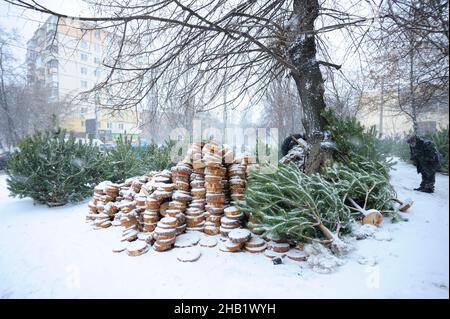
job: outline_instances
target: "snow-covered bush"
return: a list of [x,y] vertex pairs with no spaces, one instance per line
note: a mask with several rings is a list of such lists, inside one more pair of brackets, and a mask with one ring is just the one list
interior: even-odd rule
[[9,175],[7,182],[8,188],[12,194],[21,198],[26,197],[31,197],[37,202],[53,206],[63,205],[69,202],[81,200],[92,193],[92,187],[97,184],[103,179],[105,164],[105,157],[96,146],[79,142],[65,131],[59,129],[36,132],[33,136],[24,138],[19,144],[19,150],[13,153],[9,159],[7,171]]

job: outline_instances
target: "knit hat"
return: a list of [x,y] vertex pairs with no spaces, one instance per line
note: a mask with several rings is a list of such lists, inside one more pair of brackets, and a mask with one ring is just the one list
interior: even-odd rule
[[410,144],[414,141],[415,141],[417,137],[416,134],[413,133],[413,134],[408,135],[406,139],[406,141],[409,145]]

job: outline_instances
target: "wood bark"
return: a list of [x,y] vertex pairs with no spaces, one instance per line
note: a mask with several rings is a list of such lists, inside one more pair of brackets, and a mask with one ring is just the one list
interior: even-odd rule
[[311,146],[308,155],[304,171],[308,174],[318,172],[323,164],[331,158],[331,154],[320,147],[323,137],[323,133],[326,122],[321,115],[326,106],[324,100],[324,82],[320,68],[319,63],[316,58],[317,51],[316,46],[314,28],[314,23],[319,14],[319,4],[317,0],[295,0],[293,3],[294,20],[293,27],[293,33],[288,50],[291,63],[296,66],[296,71],[291,73],[296,84],[302,105],[303,111],[302,121],[308,142]]

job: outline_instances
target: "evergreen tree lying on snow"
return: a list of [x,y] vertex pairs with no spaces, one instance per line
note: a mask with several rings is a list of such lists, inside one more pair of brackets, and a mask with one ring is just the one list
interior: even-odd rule
[[326,179],[332,183],[333,187],[347,207],[352,210],[357,217],[365,217],[368,213],[385,214],[395,218],[399,216],[394,209],[394,205],[393,198],[395,198],[395,192],[390,184],[387,171],[381,164],[371,161],[365,161],[361,159],[357,162],[350,162],[346,164],[338,163],[324,167],[322,175]]
[[326,180],[318,174],[310,176],[306,175],[295,165],[280,165],[275,173],[265,174],[254,171],[250,172],[249,181],[246,191],[246,200],[241,209],[250,215],[248,227],[257,233],[264,233],[274,235],[283,239],[297,240],[301,242],[319,238],[330,240],[340,232],[350,232],[350,210],[343,203],[332,183]]
[[392,209],[392,199],[394,195],[388,177],[384,174],[384,170],[374,162],[367,161],[358,163],[350,162],[346,164],[338,163],[325,167],[323,171],[324,178],[330,181],[343,200],[351,199],[363,208],[369,207],[381,211],[387,211]]
[[336,241],[338,234],[351,231],[350,223],[353,218],[361,218],[363,222],[377,225],[381,222],[383,214],[388,214],[392,217],[398,217],[393,205],[395,193],[390,184],[388,170],[389,165],[377,151],[375,141],[376,137],[373,129],[367,132],[359,122],[351,118],[338,118],[332,110],[325,113],[328,123],[328,129],[334,145],[334,161],[323,166],[320,174],[307,175],[302,172],[302,165],[291,163],[287,165],[281,164],[273,174],[263,174],[255,171],[250,174],[246,192],[246,199],[241,208],[249,217],[248,226],[256,232],[275,235],[280,238],[301,241],[318,240],[328,242]]

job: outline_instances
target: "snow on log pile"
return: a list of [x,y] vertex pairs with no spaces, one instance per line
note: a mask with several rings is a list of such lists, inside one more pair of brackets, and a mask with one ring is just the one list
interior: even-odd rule
[[[126,252],[131,256],[138,256],[147,252],[149,247],[161,252],[177,247],[181,248],[197,245],[200,240],[186,235],[193,232],[200,232],[213,236],[221,234],[222,240],[226,241],[230,231],[241,228],[243,215],[233,204],[244,200],[246,177],[246,171],[253,166],[249,156],[235,158],[231,149],[225,145],[220,145],[214,142],[195,142],[190,145],[186,158],[170,169],[131,178],[120,184],[104,181],[95,187],[92,199],[88,204],[89,210],[86,219],[92,223],[96,230],[120,225],[123,229],[121,241],[114,246],[113,252]],[[216,247],[217,238],[203,238],[201,247]],[[260,245],[247,247],[250,252],[263,252],[266,246],[265,241]],[[179,261],[194,261],[200,257],[194,253],[192,259],[180,257]],[[245,246],[245,242],[235,243],[239,251]]]
[[203,143],[193,143],[190,150],[191,154],[193,170],[190,176],[190,192],[192,199],[185,213],[186,221],[186,230],[191,231],[202,231],[206,227],[205,222],[206,191],[205,186],[205,165],[202,159],[202,153]]
[[[126,251],[129,256],[138,256],[146,253],[151,248],[159,252],[167,251],[175,247],[180,250],[177,259],[184,262],[199,260],[201,254],[195,246],[213,248],[229,253],[237,252],[262,253],[276,264],[282,263],[284,257],[300,262],[307,262],[316,272],[327,273],[343,263],[330,249],[321,244],[316,243],[304,245],[274,237],[268,234],[261,236],[243,228],[248,220],[238,207],[245,202],[244,194],[247,181],[248,171],[257,167],[250,156],[235,158],[229,147],[212,142],[206,143],[198,142],[192,143],[185,158],[170,169],[131,178],[120,184],[105,181],[95,187],[92,199],[88,204],[89,210],[86,218],[97,230],[114,226],[123,228],[121,240],[114,245],[112,251],[118,253]],[[356,240],[372,236],[366,232],[379,224],[379,220],[375,220],[355,230]],[[399,210],[404,211],[412,205],[412,199],[402,202],[397,200]],[[372,216],[369,211],[364,211],[366,216]]]
[[216,235],[220,233],[220,221],[224,211],[225,203],[224,182],[226,171],[225,167],[223,165],[223,159],[219,152],[219,146],[214,143],[208,143],[203,148],[203,159],[206,166],[205,169],[206,204],[206,220],[204,232],[210,235]]

